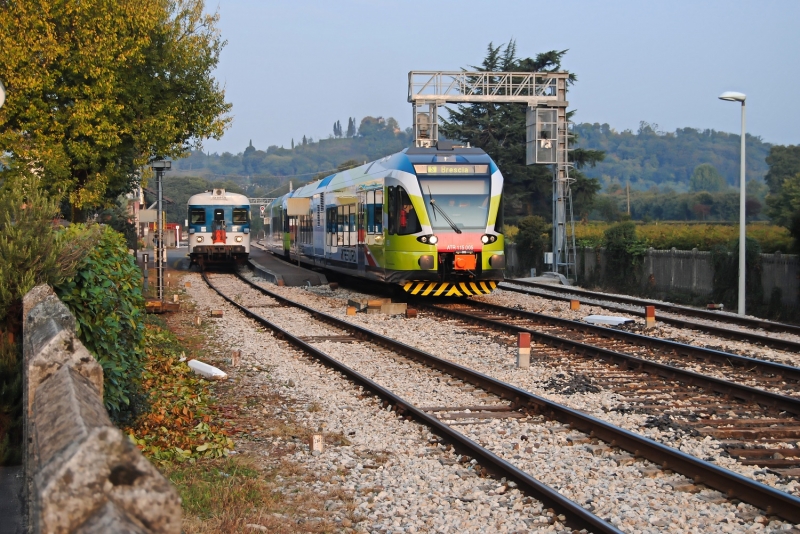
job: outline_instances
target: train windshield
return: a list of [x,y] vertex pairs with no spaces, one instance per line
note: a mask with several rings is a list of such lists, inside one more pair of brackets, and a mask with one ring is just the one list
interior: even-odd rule
[[[447,220],[448,216],[458,229],[469,230],[485,229],[487,224],[490,193],[490,177],[463,177],[420,177],[419,180],[424,200],[431,224],[434,231],[441,230],[452,231],[452,227]],[[438,209],[434,210],[431,203],[432,197]]]

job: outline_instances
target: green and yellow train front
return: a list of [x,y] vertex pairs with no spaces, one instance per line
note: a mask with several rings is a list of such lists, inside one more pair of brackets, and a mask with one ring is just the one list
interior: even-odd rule
[[490,293],[502,279],[505,262],[501,204],[503,181],[502,175],[488,156],[484,156],[485,163],[413,163],[414,173],[398,173],[386,179],[386,193],[387,227],[383,253],[385,264],[386,281],[400,284],[410,294],[424,296],[467,296]]

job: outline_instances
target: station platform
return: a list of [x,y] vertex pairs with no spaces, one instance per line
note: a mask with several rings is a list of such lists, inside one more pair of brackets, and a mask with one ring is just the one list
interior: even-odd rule
[[328,281],[324,274],[289,263],[277,257],[267,250],[260,244],[251,242],[249,262],[257,274],[277,285],[302,287],[310,284],[312,286],[327,285]]

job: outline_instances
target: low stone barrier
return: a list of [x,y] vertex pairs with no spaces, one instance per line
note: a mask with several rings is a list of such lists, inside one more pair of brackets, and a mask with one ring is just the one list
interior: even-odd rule
[[34,533],[97,533],[104,532],[147,533],[151,532],[180,534],[181,530],[181,501],[174,488],[111,421],[103,405],[103,369],[75,335],[75,319],[49,286],[37,286],[26,295],[23,302],[24,332],[23,336],[24,380],[25,470],[28,530]]

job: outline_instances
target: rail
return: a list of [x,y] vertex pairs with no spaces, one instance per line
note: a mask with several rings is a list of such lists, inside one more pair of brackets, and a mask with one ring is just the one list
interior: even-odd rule
[[[730,498],[736,498],[793,522],[800,522],[800,498],[791,495],[629,431],[511,385],[463,366],[442,359],[393,339],[290,300],[249,281],[240,275],[241,279],[262,293],[287,305],[299,308],[324,321],[356,335],[379,339],[381,344],[430,367],[446,373],[512,402],[512,407],[519,409],[525,408],[551,417],[591,436],[669,469],[724,493]],[[292,336],[278,327],[273,328],[288,339]],[[242,306],[226,298],[229,303],[244,311]],[[291,342],[297,346],[308,345],[299,340]],[[248,310],[246,314],[256,319],[257,314]],[[450,436],[453,430],[442,435]],[[419,418],[426,425],[427,419]],[[402,409],[406,404],[397,404]],[[310,351],[317,351],[309,346]]]
[[[355,383],[371,391],[385,401],[393,405],[398,414],[410,417],[431,428],[436,433],[451,443],[458,451],[469,455],[476,459],[489,471],[515,481],[521,489],[566,516],[568,525],[598,533],[622,533],[618,529],[519,469],[410,403],[356,371],[341,363],[277,325],[231,299],[211,283],[204,271],[203,277],[207,284],[225,300],[246,315],[269,328],[279,337],[328,366],[343,374]],[[418,350],[366,329],[356,327],[327,314],[290,300],[259,286],[240,276],[247,283],[264,294],[284,304],[301,309],[320,320],[344,329],[357,332],[359,336],[366,337],[405,355],[412,357]]]

